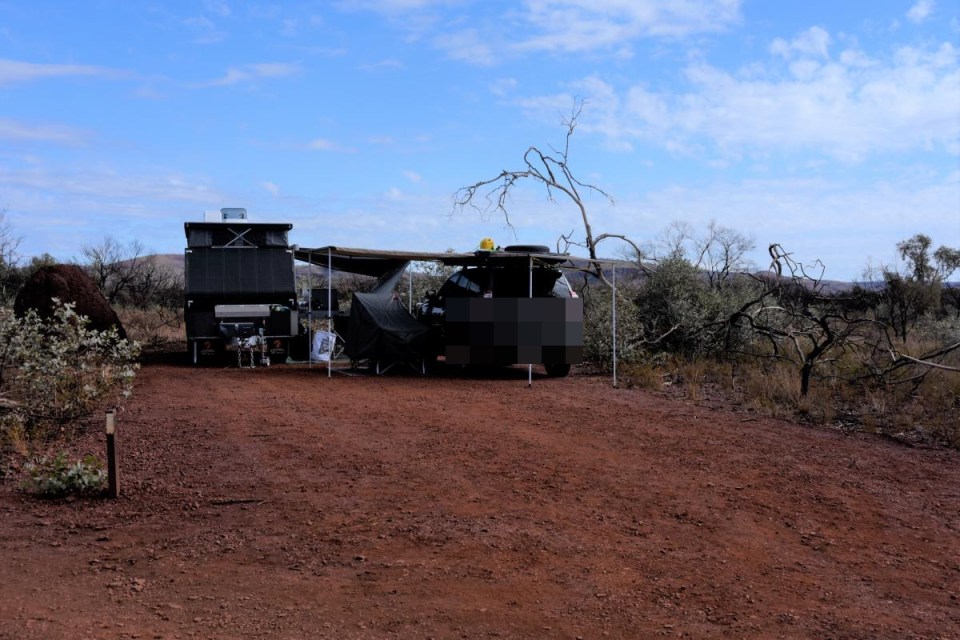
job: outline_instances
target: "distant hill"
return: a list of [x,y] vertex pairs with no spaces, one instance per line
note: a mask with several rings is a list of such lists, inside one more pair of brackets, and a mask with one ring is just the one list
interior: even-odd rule
[[178,273],[182,274],[184,270],[184,255],[182,254],[154,254],[144,257],[152,258],[159,267]]

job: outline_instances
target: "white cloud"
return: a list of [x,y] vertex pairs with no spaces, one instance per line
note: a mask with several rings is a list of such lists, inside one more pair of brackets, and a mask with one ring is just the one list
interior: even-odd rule
[[[808,31],[790,43],[771,48],[775,56],[790,54],[788,65],[765,64],[761,73],[751,67],[748,73],[726,71],[704,62],[691,63],[685,70],[688,92],[656,91],[642,84],[620,88],[594,76],[574,85],[575,95],[585,96],[589,105],[580,124],[586,130],[600,132],[621,148],[642,139],[682,153],[703,153],[703,144],[709,144],[725,156],[735,158],[745,154],[765,156],[782,152],[811,152],[847,162],[858,162],[875,153],[938,149],[957,154],[960,126],[956,105],[960,104],[960,70],[957,51],[949,42],[933,49],[902,47],[887,59],[870,59],[861,50],[839,55],[839,60],[822,59],[830,34]],[[572,104],[572,94],[522,101],[524,108],[548,100],[553,105]]]
[[411,170],[406,170],[401,173],[411,182],[414,183],[420,183],[422,180],[422,176],[416,172]]
[[223,41],[226,37],[226,33],[220,31],[212,21],[204,16],[194,16],[184,20],[182,23],[188,27],[197,34],[193,40],[198,44],[213,44]]
[[183,23],[188,26],[191,27],[204,30],[213,30],[215,27],[214,23],[208,18],[201,16],[193,16],[188,18],[184,19]]
[[66,64],[40,64],[4,59],[0,59],[0,85],[37,80],[44,78],[72,76],[83,76],[112,78],[122,74],[118,71],[102,67],[86,65]]
[[280,187],[274,183],[269,181],[261,182],[261,187],[275,197],[280,196]]
[[770,244],[779,243],[799,261],[809,265],[818,259],[825,263],[827,279],[851,280],[858,277],[870,257],[886,262],[895,258],[895,243],[919,232],[929,233],[938,245],[956,246],[960,241],[960,229],[956,224],[957,184],[948,176],[921,178],[906,175],[899,183],[879,182],[862,184],[820,179],[763,179],[692,187],[670,186],[648,194],[642,200],[621,203],[603,219],[606,228],[613,228],[634,238],[651,238],[673,220],[688,222],[696,229],[704,229],[711,220],[752,236],[758,246],[752,257],[761,269],[769,260],[764,253]]
[[207,12],[223,17],[229,17],[232,13],[229,5],[226,1],[220,0],[204,0],[203,5]]
[[295,37],[299,31],[299,20],[295,18],[290,18],[282,20],[281,27],[280,33],[283,37],[290,38]]
[[147,200],[156,202],[176,200],[214,204],[223,197],[201,181],[186,178],[179,174],[169,173],[162,175],[133,175],[107,170],[72,171],[63,173],[53,170],[34,169],[22,170],[0,167],[0,189],[13,191],[21,189],[34,190],[68,200],[90,196],[95,196],[106,201],[125,199]]
[[919,24],[925,21],[933,11],[935,4],[934,0],[918,0],[910,9],[906,14],[907,18],[912,22]]
[[265,78],[277,78],[295,75],[300,72],[300,66],[296,64],[282,63],[259,63],[229,68],[223,77],[205,83],[201,86],[228,86],[257,80]]
[[33,125],[10,119],[0,118],[0,140],[28,142],[43,142],[74,145],[82,144],[92,137],[90,133],[75,128],[58,125]]
[[434,41],[435,46],[445,51],[451,58],[473,64],[484,66],[494,64],[497,58],[488,38],[475,29],[468,29],[436,37]]
[[366,10],[389,14],[423,10],[438,6],[449,5],[453,3],[452,0],[351,0],[338,3],[341,9],[348,10]]
[[[574,53],[604,50],[621,59],[632,57],[631,43],[640,38],[678,38],[700,33],[722,31],[739,22],[741,0],[526,0],[519,6],[500,10],[496,3],[473,3],[477,13],[465,28],[459,16],[444,14],[444,8],[461,4],[458,0],[365,0],[339,4],[342,10],[372,10],[388,16],[416,38],[432,35],[433,44],[454,59],[482,66],[489,66],[507,58],[534,52]],[[480,8],[491,8],[492,13],[480,14]]]
[[18,158],[6,163],[0,160],[0,192],[11,223],[16,231],[24,235],[23,256],[29,256],[49,252],[63,260],[78,255],[82,246],[102,240],[103,230],[108,228],[116,237],[143,240],[149,249],[158,248],[165,252],[180,251],[183,246],[183,221],[200,218],[204,209],[218,208],[231,199],[203,178],[161,169],[127,173],[110,169],[84,168],[74,166],[52,167]]
[[335,143],[327,139],[322,138],[318,138],[311,141],[307,144],[307,148],[314,150],[334,150],[338,148]]
[[374,63],[361,65],[361,70],[368,71],[375,71],[391,69],[403,69],[404,65],[401,61],[393,59],[385,59]]
[[804,56],[811,56],[825,59],[829,58],[828,48],[831,40],[829,33],[822,28],[814,26],[802,33],[790,42],[777,38],[771,45],[770,49],[771,53],[787,58],[793,57],[797,55]]
[[356,149],[345,147],[333,141],[326,138],[315,138],[304,145],[304,148],[311,151],[323,151],[349,153],[354,153]]
[[491,93],[499,97],[503,97],[515,90],[518,86],[517,80],[513,78],[501,78],[490,84],[489,89]]
[[740,0],[527,0],[525,20],[542,33],[526,40],[519,45],[520,49],[575,52],[606,48],[618,48],[625,43],[641,37],[681,37],[696,33],[722,31],[740,20]]

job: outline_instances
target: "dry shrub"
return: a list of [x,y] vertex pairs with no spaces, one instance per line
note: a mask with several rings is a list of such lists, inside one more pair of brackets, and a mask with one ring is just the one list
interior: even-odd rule
[[123,307],[118,310],[118,315],[130,339],[139,343],[146,348],[155,348],[175,342],[182,342],[185,337],[182,308],[172,309],[156,305],[148,308],[130,307]]
[[894,408],[887,411],[884,421],[878,421],[878,430],[909,439],[929,439],[954,448],[960,448],[960,374],[941,371],[930,371],[919,385],[900,385],[894,388],[884,390],[888,398],[887,405]]
[[[960,372],[928,367],[916,363],[901,368],[879,381],[851,385],[845,399],[862,418],[866,429],[913,441],[934,442],[960,449]],[[938,347],[956,340],[957,324],[953,323],[953,334],[949,336],[940,323],[927,327],[896,347],[901,353],[918,355],[935,351]],[[960,352],[955,351],[936,363],[947,367],[960,368]],[[889,354],[885,354],[885,365],[889,366]]]
[[[746,409],[768,417],[816,423],[886,435],[909,442],[960,448],[960,376],[957,372],[919,368],[908,372],[911,379],[926,369],[926,376],[908,383],[883,383],[866,375],[867,369],[851,356],[834,361],[831,368],[813,382],[806,396],[800,396],[798,371],[794,363],[769,359],[747,359],[687,358],[658,354],[646,356],[642,361],[622,365],[620,369],[625,386],[642,388],[695,402],[708,402],[739,410]],[[942,363],[948,366],[960,367],[960,352]],[[913,345],[914,354],[933,347],[918,343]]]
[[[742,340],[726,343],[727,352],[711,354],[700,347],[654,352],[661,343],[640,343],[636,362],[620,366],[627,385],[650,389],[677,398],[754,411],[762,415],[879,433],[916,444],[932,444],[960,448],[960,349],[943,354],[960,337],[960,318],[931,314],[915,325],[905,342],[895,338],[882,321],[869,322],[869,310],[855,320],[855,329],[823,353],[805,352],[815,358],[806,395],[800,395],[803,358],[797,356],[796,349],[811,346],[801,337],[798,344],[774,340],[776,325],[765,340],[755,334],[746,349]],[[896,357],[896,352],[921,359],[935,359],[936,368]],[[604,321],[609,312],[598,298],[597,317]],[[650,304],[646,316],[655,316],[663,304]],[[597,355],[609,353],[609,341],[596,350]],[[596,335],[603,336],[603,322],[596,322]]]
[[948,375],[941,376],[942,380],[941,384],[932,384],[933,389],[925,404],[940,408],[934,410],[934,416],[939,419],[933,421],[930,428],[935,436],[941,441],[955,448],[960,448],[960,374]]

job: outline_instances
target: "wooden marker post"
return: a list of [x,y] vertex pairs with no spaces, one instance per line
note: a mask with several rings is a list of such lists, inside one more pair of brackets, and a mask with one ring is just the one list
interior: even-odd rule
[[108,410],[106,414],[107,465],[108,477],[108,494],[110,498],[117,498],[120,492],[119,479],[119,464],[116,444],[115,421],[115,410]]

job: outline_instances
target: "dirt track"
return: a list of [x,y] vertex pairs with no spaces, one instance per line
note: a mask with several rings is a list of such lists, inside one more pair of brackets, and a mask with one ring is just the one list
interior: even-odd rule
[[652,638],[960,638],[960,455],[700,408],[636,390],[614,390],[606,378],[538,379],[527,389],[525,368],[493,378],[345,377],[297,366],[235,370],[150,364],[139,373],[136,398],[120,418],[123,498],[44,503],[23,497],[9,483],[0,487],[0,638]]

